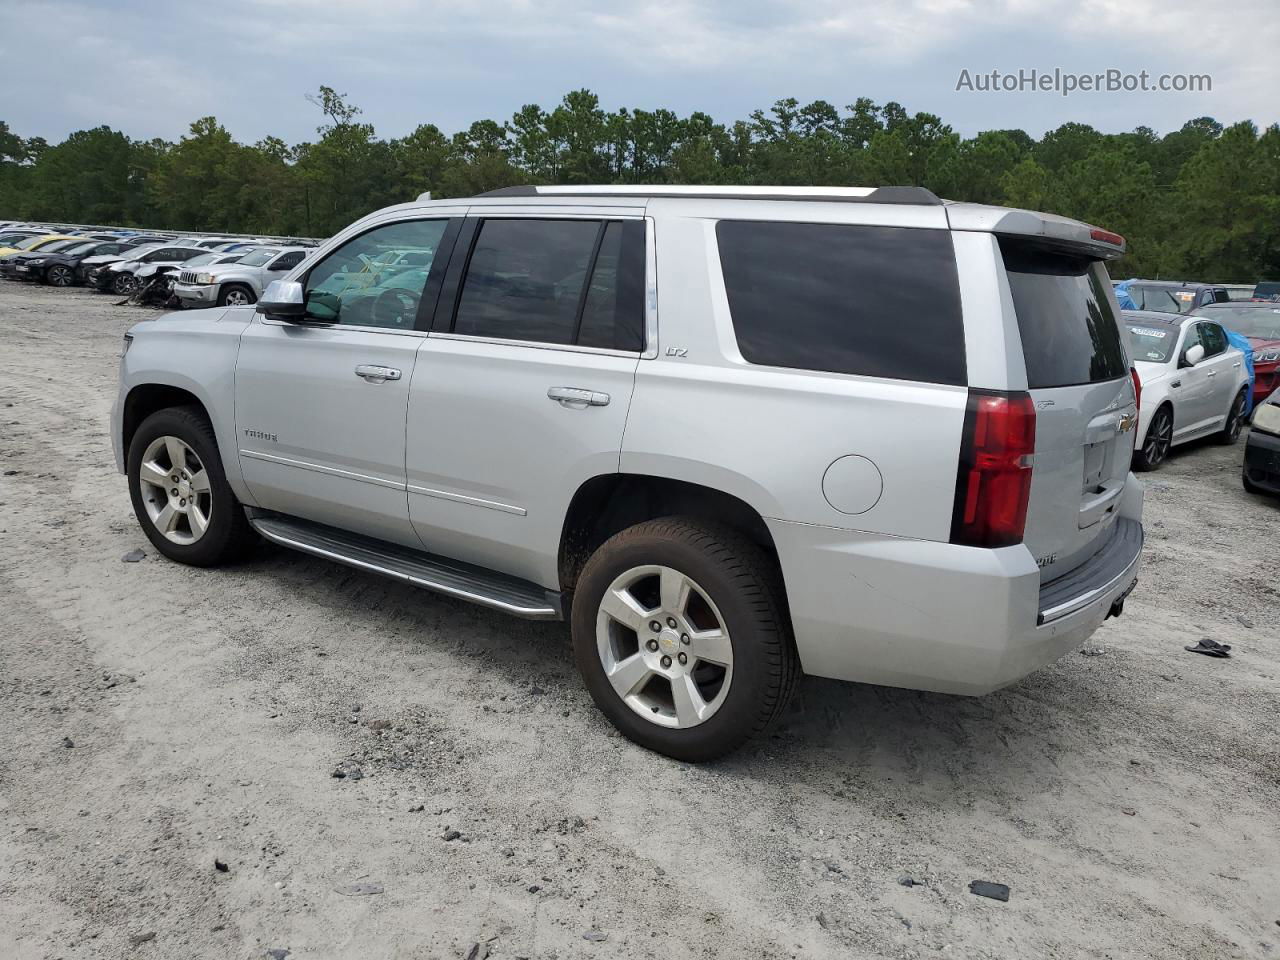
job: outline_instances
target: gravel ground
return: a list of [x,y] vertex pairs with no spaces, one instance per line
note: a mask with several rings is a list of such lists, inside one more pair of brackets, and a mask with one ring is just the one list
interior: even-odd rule
[[[0,958],[32,958],[306,958],[1083,957],[1274,957],[1280,954],[1280,656],[1276,551],[1280,504],[1243,494],[1238,476],[1243,447],[1193,446],[1148,479],[1146,570],[1123,618],[1108,622],[1084,650],[990,697],[966,699],[806,679],[782,728],[728,760],[695,768],[635,749],[602,721],[573,672],[563,626],[521,622],[301,555],[265,548],[247,565],[211,572],[159,559],[133,521],[124,479],[114,472],[106,429],[121,333],[151,313],[91,293],[5,284],[0,292]],[[1232,660],[1198,657],[1182,648],[1205,635],[1236,646]],[[973,879],[1009,884],[1008,903],[971,895]]]

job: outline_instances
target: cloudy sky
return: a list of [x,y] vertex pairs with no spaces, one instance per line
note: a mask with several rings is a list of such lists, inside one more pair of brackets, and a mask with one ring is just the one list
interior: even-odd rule
[[[106,123],[138,138],[178,139],[192,120],[212,113],[245,142],[273,134],[293,142],[311,137],[321,117],[303,96],[323,83],[346,92],[383,136],[399,136],[428,121],[451,133],[478,118],[506,119],[525,102],[553,106],[566,91],[585,86],[599,94],[603,106],[702,110],[727,123],[786,96],[845,105],[861,95],[935,113],[966,135],[992,127],[1022,127],[1035,135],[1070,119],[1115,132],[1146,124],[1163,133],[1204,114],[1228,123],[1247,118],[1263,126],[1280,120],[1280,22],[1273,0],[1247,0],[1232,4],[1187,0],[736,0],[591,3],[573,0],[215,0],[170,3],[164,0],[3,0],[0,4],[0,62],[5,80],[0,115],[16,133],[57,141],[74,130]],[[962,70],[1015,72],[1021,68],[1088,74],[1108,70],[1211,75],[1210,92],[990,93],[956,91]]]

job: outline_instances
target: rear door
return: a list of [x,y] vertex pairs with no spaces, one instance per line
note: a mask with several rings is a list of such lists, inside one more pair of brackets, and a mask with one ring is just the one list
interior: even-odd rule
[[1101,262],[1062,246],[1051,246],[1029,238],[1000,237],[1000,245],[1020,331],[1030,393],[1036,409],[1036,441],[1032,483],[1024,540],[1038,561],[1044,581],[1058,577],[1089,559],[1105,542],[1115,522],[1133,451],[1137,411],[1129,361],[1120,330],[1111,286]]
[[639,217],[596,215],[470,219],[459,236],[431,334],[419,352],[409,396],[406,461],[410,516],[428,550],[554,587],[558,586],[557,551],[563,520],[574,493],[587,478],[616,473],[637,366],[645,344],[645,221]]

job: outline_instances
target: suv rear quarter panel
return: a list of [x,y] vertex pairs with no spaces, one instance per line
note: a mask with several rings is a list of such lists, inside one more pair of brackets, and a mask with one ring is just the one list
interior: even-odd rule
[[[716,244],[715,225],[720,218],[771,219],[945,227],[945,214],[933,208],[771,202],[764,210],[757,204],[728,201],[690,212],[656,200],[651,204],[657,240],[658,357],[640,362],[620,464],[623,472],[666,476],[720,489],[749,503],[766,518],[932,540],[948,540],[967,389],[954,387],[747,364],[738,350]],[[823,493],[824,477],[839,459],[858,456],[871,463],[843,473],[851,486],[840,510]]]

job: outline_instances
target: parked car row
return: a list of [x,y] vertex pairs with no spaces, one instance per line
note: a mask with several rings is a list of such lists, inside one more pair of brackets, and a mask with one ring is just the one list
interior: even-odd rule
[[155,292],[151,300],[174,307],[199,307],[256,303],[267,282],[300,264],[312,247],[301,243],[277,244],[261,239],[192,236],[175,238],[141,233],[108,232],[52,233],[39,226],[0,227],[0,278],[38,282],[58,287],[85,285],[105,293],[128,297],[147,289]]

